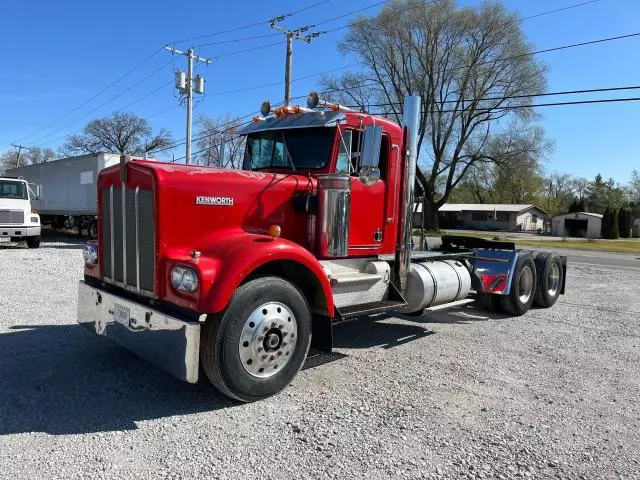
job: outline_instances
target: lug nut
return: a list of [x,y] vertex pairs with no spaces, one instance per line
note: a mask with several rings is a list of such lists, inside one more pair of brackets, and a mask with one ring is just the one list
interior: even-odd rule
[[280,356],[282,355],[282,351],[278,351],[277,355]]
[[284,332],[282,332],[283,337],[287,336],[288,334],[286,331]]
[[259,352],[261,352],[263,350],[262,347],[258,347],[257,350]]
[[271,361],[275,360],[275,356],[272,355],[270,358]]
[[267,359],[267,355],[263,355],[262,358],[262,360],[266,360]]
[[263,336],[259,336],[258,339],[258,341],[262,341],[264,337]]
[[272,322],[271,327],[271,328],[275,328],[276,327],[276,323],[274,322]]

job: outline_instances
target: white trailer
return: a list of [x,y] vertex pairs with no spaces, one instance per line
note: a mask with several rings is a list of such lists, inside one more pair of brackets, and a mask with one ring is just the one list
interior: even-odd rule
[[6,171],[8,176],[24,179],[31,184],[39,185],[40,197],[32,201],[32,207],[39,213],[43,224],[48,224],[55,228],[87,228],[89,234],[93,239],[97,231],[97,193],[96,183],[98,174],[102,169],[118,163],[120,154],[100,153],[60,159],[49,162],[14,168]]

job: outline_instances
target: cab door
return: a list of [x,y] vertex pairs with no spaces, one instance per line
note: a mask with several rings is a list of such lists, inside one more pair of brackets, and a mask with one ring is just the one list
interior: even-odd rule
[[[349,232],[349,256],[367,256],[380,254],[385,237],[387,194],[387,161],[389,157],[389,139],[383,135],[380,147],[380,158],[377,175],[365,177],[360,175],[360,131],[354,131],[348,136],[351,136],[351,202]],[[339,153],[343,154],[344,144]],[[341,166],[340,155],[338,165]]]

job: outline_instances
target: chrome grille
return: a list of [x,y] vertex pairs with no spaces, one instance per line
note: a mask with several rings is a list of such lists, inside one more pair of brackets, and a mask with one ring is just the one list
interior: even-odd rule
[[153,191],[137,188],[133,189],[129,188],[124,190],[124,197],[122,188],[110,188],[101,191],[102,225],[102,255],[104,267],[104,276],[106,281],[146,295],[153,295],[154,287],[155,252],[155,229]]
[[0,210],[0,224],[24,224],[24,211],[20,210]]

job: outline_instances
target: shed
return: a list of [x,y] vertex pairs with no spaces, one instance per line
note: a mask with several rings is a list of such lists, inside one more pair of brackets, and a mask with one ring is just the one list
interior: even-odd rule
[[567,236],[593,238],[601,238],[601,233],[602,219],[603,215],[595,213],[585,212],[576,212],[557,216],[552,218],[552,235],[562,237]]
[[439,217],[440,225],[445,228],[461,228],[479,230],[528,231],[542,231],[547,217],[546,212],[532,204],[452,204],[446,203],[439,210]]

